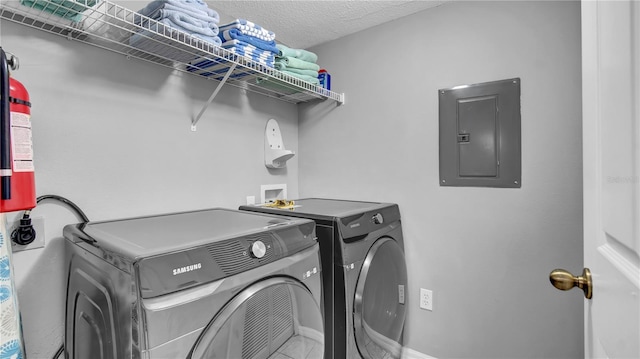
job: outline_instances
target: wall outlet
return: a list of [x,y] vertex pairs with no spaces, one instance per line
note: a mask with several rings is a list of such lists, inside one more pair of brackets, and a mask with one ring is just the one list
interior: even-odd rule
[[[31,222],[36,233],[36,237],[34,241],[27,245],[21,245],[11,242],[12,246],[12,251],[15,252],[40,248],[43,248],[45,245],[45,241],[44,218],[42,217],[32,217]],[[10,230],[9,235],[17,228],[20,222],[18,217],[16,221]]]
[[431,311],[433,310],[433,292],[430,290],[422,288],[420,288],[420,308],[423,309]]
[[255,202],[255,196],[246,196],[246,205],[253,205],[257,204]]

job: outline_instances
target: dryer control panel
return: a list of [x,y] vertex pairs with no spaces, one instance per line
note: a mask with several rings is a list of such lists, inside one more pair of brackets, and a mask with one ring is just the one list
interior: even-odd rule
[[398,205],[392,205],[390,206],[352,216],[342,217],[338,224],[338,229],[345,242],[351,242],[359,240],[381,228],[389,225],[400,220],[400,215]]

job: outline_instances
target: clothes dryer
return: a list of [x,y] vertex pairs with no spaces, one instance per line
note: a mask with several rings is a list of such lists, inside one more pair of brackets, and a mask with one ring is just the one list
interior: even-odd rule
[[66,359],[110,359],[141,358],[145,359],[278,358],[322,358],[324,341],[321,311],[321,288],[319,252],[313,221],[222,209],[205,210],[120,220],[68,225],[64,230],[68,252],[68,280],[65,328]]
[[407,278],[400,213],[397,204],[313,198],[295,200],[293,209],[283,209],[261,206],[240,206],[241,210],[312,219],[316,222],[316,231],[320,245],[323,269],[325,337],[325,358],[344,359],[358,358],[375,359],[400,358],[402,351],[402,341],[406,307],[405,295]]

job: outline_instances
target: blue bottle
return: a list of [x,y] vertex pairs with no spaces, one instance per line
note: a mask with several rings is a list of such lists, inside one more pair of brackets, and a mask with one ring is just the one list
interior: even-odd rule
[[318,72],[318,78],[320,82],[320,86],[327,90],[331,90],[331,75],[324,69],[320,69]]

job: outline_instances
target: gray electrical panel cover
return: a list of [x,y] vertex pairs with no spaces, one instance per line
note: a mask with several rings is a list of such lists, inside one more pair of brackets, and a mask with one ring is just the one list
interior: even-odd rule
[[521,124],[520,101],[520,78],[470,85],[458,86],[448,89],[439,89],[439,143],[440,147],[439,158],[440,186],[463,186],[517,188],[521,188]]

